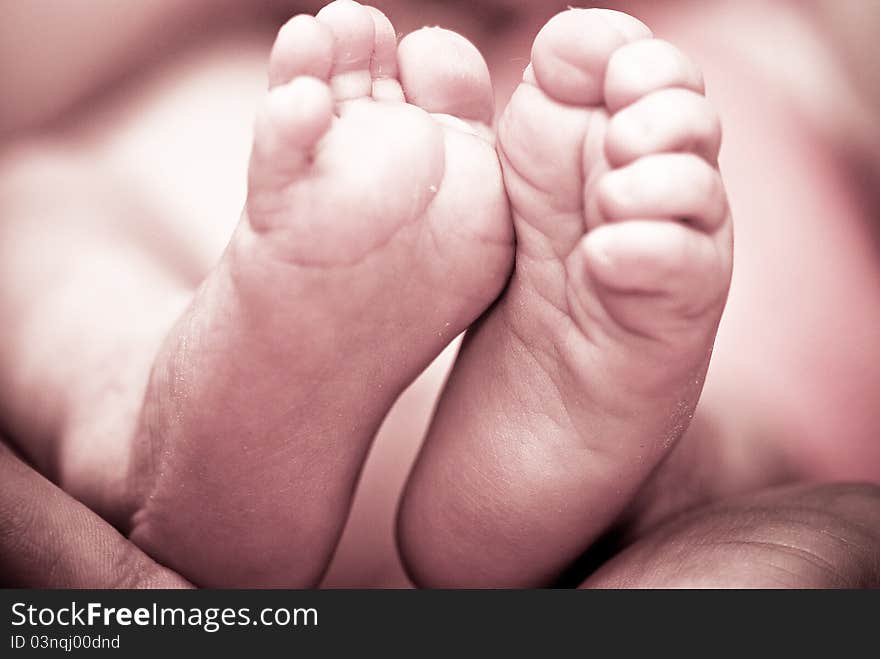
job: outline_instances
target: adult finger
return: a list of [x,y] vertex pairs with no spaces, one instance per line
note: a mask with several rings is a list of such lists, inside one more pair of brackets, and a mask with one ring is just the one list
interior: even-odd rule
[[880,486],[865,484],[829,484],[818,486],[799,486],[776,489],[713,505],[679,516],[645,536],[606,563],[584,583],[583,588],[880,588]]
[[55,588],[188,588],[192,587],[184,578],[156,563],[110,525],[85,506],[72,498],[20,460],[6,445],[0,442],[0,585],[8,587]]

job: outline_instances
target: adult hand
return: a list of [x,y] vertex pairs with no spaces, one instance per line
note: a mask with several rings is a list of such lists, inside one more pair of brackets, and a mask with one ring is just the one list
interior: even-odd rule
[[4,443],[0,442],[0,585],[7,587],[53,588],[161,588],[176,589],[193,587],[183,577],[156,563],[110,525],[85,506],[72,498],[26,464]]
[[686,587],[737,588],[880,588],[880,486],[864,484],[826,484],[772,489],[717,503],[674,517],[615,556],[586,580],[584,587],[615,588],[663,588]]

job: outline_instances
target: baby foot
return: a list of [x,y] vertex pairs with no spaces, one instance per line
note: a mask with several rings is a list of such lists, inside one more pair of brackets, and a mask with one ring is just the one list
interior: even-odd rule
[[398,44],[393,26],[381,12],[349,0],[337,0],[314,16],[296,16],[281,29],[270,58],[270,88],[258,116],[249,175],[249,196],[242,220],[226,252],[168,338],[155,363],[144,406],[132,474],[144,498],[133,518],[132,538],[159,560],[203,586],[307,586],[320,580],[345,520],[355,482],[374,433],[400,391],[497,296],[508,276],[512,258],[512,231],[499,163],[486,127],[493,114],[491,85],[485,63],[475,48],[460,35],[440,29],[421,29]]
[[532,61],[499,124],[498,144],[517,235],[515,274],[501,300],[467,337],[410,481],[400,514],[400,543],[410,572],[418,582],[433,585],[535,586],[550,583],[609,525],[687,426],[699,396],[730,280],[732,234],[724,190],[716,164],[721,132],[716,115],[703,96],[702,77],[695,65],[672,45],[654,38],[638,20],[614,11],[574,9],[554,17],[533,42]]

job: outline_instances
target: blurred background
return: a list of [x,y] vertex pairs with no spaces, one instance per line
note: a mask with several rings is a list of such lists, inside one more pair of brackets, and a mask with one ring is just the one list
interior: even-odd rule
[[[640,17],[660,36],[688,51],[704,69],[709,97],[719,108],[726,134],[720,163],[729,188],[737,235],[734,283],[699,413],[690,432],[648,486],[633,518],[657,519],[685,506],[783,481],[840,479],[880,481],[880,66],[880,2],[869,0],[668,0],[599,3]],[[152,244],[160,262],[196,285],[224,248],[243,206],[253,112],[266,84],[264,64],[276,30],[293,13],[314,12],[324,3],[271,0],[8,0],[0,27],[0,255],[16,249],[16,218],[38,216],[51,200],[51,213],[87,217],[109,197],[125,200],[123,223],[133,239]],[[455,349],[451,348],[403,396],[384,425],[363,474],[352,515],[325,584],[332,586],[406,585],[392,542],[395,503]],[[455,28],[476,43],[489,61],[501,110],[528,62],[531,41],[544,22],[568,3],[537,0],[376,0],[403,34],[426,24]],[[0,267],[0,329],[4,322],[3,290],[26,285],[40,263]],[[28,454],[26,431],[11,437]],[[0,368],[14,368],[15,354],[6,353]]]

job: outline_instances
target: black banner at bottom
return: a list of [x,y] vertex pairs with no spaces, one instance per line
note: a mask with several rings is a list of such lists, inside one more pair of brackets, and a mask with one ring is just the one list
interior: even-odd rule
[[591,654],[625,656],[634,652],[691,649],[702,655],[750,652],[769,653],[775,642],[787,657],[802,647],[814,653],[824,646],[845,657],[847,648],[878,651],[879,591],[575,591],[571,590],[485,591],[326,590],[322,591],[61,591],[3,590],[2,599],[7,635],[0,645],[1,657],[50,652],[132,657],[213,652],[239,654],[258,651],[258,656],[293,656],[302,652],[319,656],[367,652],[409,656],[444,654],[467,656]]

